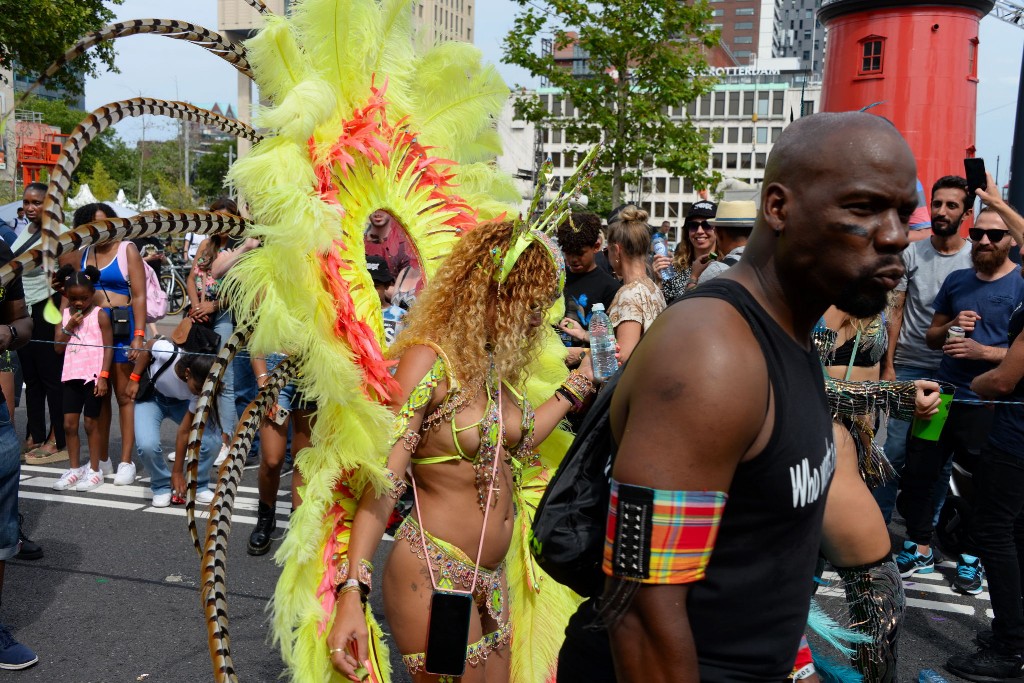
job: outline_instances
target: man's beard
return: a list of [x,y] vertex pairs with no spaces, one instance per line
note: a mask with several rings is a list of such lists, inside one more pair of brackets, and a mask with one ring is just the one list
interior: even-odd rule
[[991,250],[979,251],[981,244],[975,243],[972,247],[971,256],[974,269],[979,273],[986,275],[991,275],[998,271],[1005,263],[1008,257],[1010,247],[1008,242],[1005,248],[995,247],[990,247]]
[[944,226],[940,227],[941,224],[936,222],[936,220],[933,216],[932,221],[932,230],[933,234],[939,237],[948,237],[957,234],[957,233],[962,222],[962,217],[955,221],[950,221]]
[[865,318],[875,316],[884,310],[888,302],[888,291],[871,282],[869,278],[861,278],[849,284],[841,290],[835,302],[837,308],[855,318]]

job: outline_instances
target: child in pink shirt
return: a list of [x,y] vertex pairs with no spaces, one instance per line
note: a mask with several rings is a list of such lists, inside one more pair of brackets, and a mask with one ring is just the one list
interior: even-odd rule
[[[55,330],[56,352],[65,356],[62,376],[63,394],[64,426],[71,467],[52,485],[55,490],[89,491],[98,487],[104,482],[99,463],[102,434],[98,424],[102,399],[109,391],[108,378],[113,359],[113,330],[108,314],[94,303],[95,285],[100,276],[100,271],[92,265],[76,272],[71,265],[66,265],[57,270],[56,279],[70,305],[63,311],[62,325]],[[90,464],[80,466],[79,416],[84,412],[90,455]]]

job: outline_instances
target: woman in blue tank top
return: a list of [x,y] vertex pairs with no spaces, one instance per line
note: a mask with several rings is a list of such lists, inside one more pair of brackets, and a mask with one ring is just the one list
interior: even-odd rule
[[[136,469],[132,460],[134,444],[134,403],[127,395],[126,391],[136,354],[145,344],[146,300],[146,280],[143,262],[135,245],[130,242],[112,242],[76,251],[60,258],[61,265],[68,263],[79,271],[89,264],[99,269],[102,275],[96,286],[95,304],[104,308],[113,321],[112,309],[127,309],[128,326],[115,325],[115,347],[112,377],[113,393],[117,400],[122,441],[120,462],[114,479],[114,485],[128,485],[135,481]],[[79,208],[75,213],[73,222],[76,227],[85,223],[117,217],[115,212],[108,204],[94,203]],[[104,451],[100,453],[100,467],[105,475],[114,471],[107,452],[112,417],[109,401],[105,401],[99,420]]]

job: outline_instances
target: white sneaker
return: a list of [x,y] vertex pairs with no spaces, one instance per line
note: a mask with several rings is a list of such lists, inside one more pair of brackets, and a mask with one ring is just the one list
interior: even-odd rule
[[223,444],[218,455],[213,463],[214,467],[220,467],[227,458],[229,453],[229,447],[227,444]]
[[90,470],[86,472],[78,482],[74,490],[81,492],[84,491],[89,491],[97,488],[103,484],[103,477],[102,473],[98,471],[94,471],[90,469]]
[[196,499],[196,504],[208,504],[212,502],[214,498],[214,492],[207,488],[197,490]]
[[154,494],[151,505],[156,508],[164,508],[169,507],[171,500],[171,493]]
[[88,471],[88,466],[83,466],[78,468],[73,468],[66,470],[56,482],[52,486],[53,489],[59,491],[74,489],[78,483]]
[[176,452],[172,451],[167,454],[167,458],[170,462],[174,462],[176,457]]
[[116,476],[115,474],[113,484],[115,485],[122,486],[134,483],[136,474],[136,468],[134,464],[130,462],[127,463],[123,462],[118,465]]
[[104,477],[109,476],[113,474],[113,467],[112,463],[109,458],[106,460],[99,460],[99,470]]

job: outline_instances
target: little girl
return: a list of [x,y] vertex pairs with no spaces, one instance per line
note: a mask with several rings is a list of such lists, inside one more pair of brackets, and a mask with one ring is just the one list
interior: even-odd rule
[[[94,303],[95,287],[101,273],[95,266],[87,266],[81,271],[75,271],[72,265],[64,265],[57,271],[56,280],[69,304],[63,312],[62,325],[55,330],[56,352],[65,356],[62,376],[63,392],[64,427],[71,466],[52,486],[56,490],[88,491],[98,487],[104,482],[99,463],[103,435],[98,423],[101,407],[100,398],[107,395],[109,375],[113,360],[113,329],[108,314]],[[85,428],[89,444],[90,464],[80,466],[79,415],[85,413]]]

